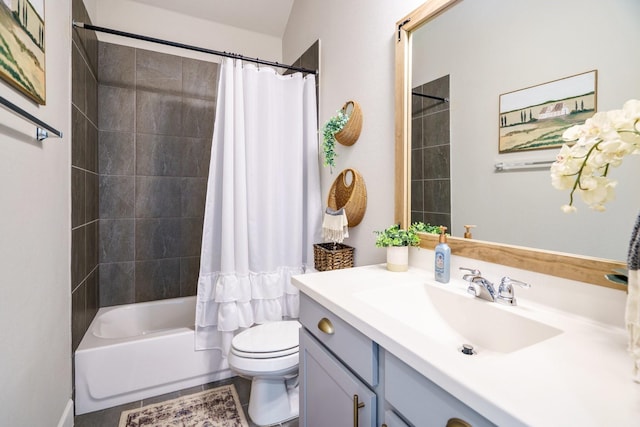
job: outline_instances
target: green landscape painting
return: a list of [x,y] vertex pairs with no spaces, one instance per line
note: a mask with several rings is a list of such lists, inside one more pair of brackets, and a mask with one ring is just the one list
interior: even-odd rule
[[499,136],[499,153],[555,148],[563,144],[562,135],[564,131],[573,125],[582,123],[596,112],[596,98],[597,70],[588,72],[516,91],[500,95]]
[[5,80],[28,96],[38,104],[44,105],[46,100],[45,91],[45,45],[44,0],[0,0],[0,77]]

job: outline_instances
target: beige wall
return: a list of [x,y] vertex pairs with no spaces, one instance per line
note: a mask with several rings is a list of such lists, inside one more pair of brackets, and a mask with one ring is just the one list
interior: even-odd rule
[[[208,21],[128,0],[90,0],[87,5],[87,9],[95,25],[210,49],[237,53],[250,57],[257,57],[277,61],[281,60],[281,40],[278,38]],[[98,39],[102,41],[214,62],[219,62],[220,58],[207,54],[199,53],[102,33],[98,33]]]
[[41,143],[35,140],[35,127],[3,109],[0,113],[0,198],[2,210],[0,225],[0,341],[0,356],[0,426],[46,426],[69,425],[71,389],[70,266],[70,36],[70,0],[60,0],[46,10],[46,75],[47,105],[39,107],[1,81],[0,91],[4,97],[63,132],[64,139],[51,138]]
[[338,0],[319,1],[315,0],[295,0],[283,41],[283,58],[285,62],[296,58],[317,39],[321,40],[320,56],[321,60],[319,124],[320,128],[349,99],[355,100],[361,105],[364,117],[362,133],[358,141],[350,147],[337,146],[336,171],[331,175],[328,168],[323,168],[322,175],[323,198],[325,202],[330,187],[339,172],[348,167],[356,168],[362,175],[367,185],[368,197],[367,211],[361,223],[350,230],[350,236],[344,243],[356,247],[355,258],[358,265],[384,262],[385,254],[384,249],[376,248],[374,230],[382,230],[393,223],[394,195],[394,47],[395,23],[421,4],[422,0],[395,2],[380,0],[352,0],[347,2]]

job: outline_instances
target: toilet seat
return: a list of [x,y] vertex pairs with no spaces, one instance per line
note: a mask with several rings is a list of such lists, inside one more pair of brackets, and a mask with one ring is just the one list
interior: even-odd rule
[[267,323],[250,328],[237,335],[232,339],[231,348],[231,353],[239,357],[254,359],[267,359],[283,357],[299,353],[299,329],[301,326],[299,322],[295,321],[279,321]]

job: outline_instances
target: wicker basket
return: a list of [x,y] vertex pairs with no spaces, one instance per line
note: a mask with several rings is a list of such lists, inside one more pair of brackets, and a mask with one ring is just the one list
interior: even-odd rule
[[[366,210],[367,200],[366,186],[362,177],[355,169],[344,169],[338,176],[333,183],[330,189],[328,199],[328,206],[332,209],[336,210],[344,208],[347,218],[349,227],[355,227],[360,223]],[[346,180],[348,171],[352,173],[351,183],[348,186]]]
[[354,248],[340,243],[320,243],[318,244],[314,244],[314,259],[315,269],[319,271],[323,271],[340,269],[353,267],[354,252]]
[[346,115],[348,106],[352,104],[352,109],[348,120],[343,129],[333,135],[340,144],[347,146],[353,145],[359,137],[361,132],[363,119],[362,111],[358,103],[354,101],[347,101],[341,109]]

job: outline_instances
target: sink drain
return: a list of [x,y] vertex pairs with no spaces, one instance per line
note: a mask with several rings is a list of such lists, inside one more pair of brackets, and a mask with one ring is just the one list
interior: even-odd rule
[[477,353],[474,350],[472,345],[468,344],[462,344],[462,346],[460,349],[461,352],[466,355],[473,355]]

